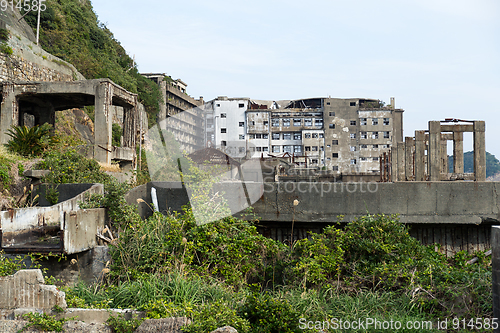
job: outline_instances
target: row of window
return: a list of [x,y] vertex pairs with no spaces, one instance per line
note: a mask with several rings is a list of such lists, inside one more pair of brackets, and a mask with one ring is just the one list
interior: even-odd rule
[[298,145],[292,146],[294,145],[287,145],[281,146],[277,145],[273,145],[272,148],[272,152],[275,153],[280,153],[282,148],[283,153],[287,153],[285,152],[292,153],[302,153],[302,146]]
[[267,147],[250,147],[250,151],[264,152],[268,152],[269,150],[269,148]]
[[[360,161],[366,161],[370,160],[375,161],[379,161],[379,157],[360,157]],[[337,158],[339,157],[339,153],[332,153],[332,158]],[[356,160],[354,159],[353,159],[354,161]],[[353,164],[352,162],[351,164]],[[356,164],[355,162],[354,164]]]
[[[302,119],[303,121],[304,126],[313,126],[313,119],[311,118],[293,118],[293,122],[293,126],[302,126]],[[289,118],[283,118],[282,120],[281,118],[282,126],[285,127],[290,127],[290,125],[292,120]],[[322,127],[323,125],[323,119],[314,119],[314,126],[317,127]],[[280,125],[280,119],[275,119],[271,120],[272,127],[279,127]]]

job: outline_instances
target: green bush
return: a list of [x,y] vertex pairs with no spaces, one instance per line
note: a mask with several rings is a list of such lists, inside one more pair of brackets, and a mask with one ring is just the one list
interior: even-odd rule
[[113,332],[128,333],[133,333],[141,324],[144,320],[145,319],[140,319],[134,316],[132,319],[128,319],[130,320],[125,319],[123,315],[119,314],[117,317],[110,315],[110,316],[106,322],[113,330]]
[[266,293],[254,293],[248,297],[245,303],[239,311],[239,315],[249,321],[252,327],[252,332],[257,333],[263,332],[276,333],[298,333],[303,331],[298,327],[299,321],[299,313],[285,300],[277,299]]
[[47,153],[43,161],[37,164],[36,168],[52,171],[51,173],[43,178],[44,183],[62,184],[61,183],[110,183],[113,178],[100,170],[100,166],[95,160],[87,158],[79,154],[74,150],[67,150],[63,152],[59,151],[51,151]]
[[7,134],[12,138],[7,144],[7,148],[11,151],[24,156],[39,156],[56,143],[57,139],[50,135],[51,128],[50,124],[46,123],[40,126],[36,125],[30,128],[23,126],[16,126],[9,130]]
[[22,316],[23,319],[28,321],[29,323],[24,326],[20,331],[21,332],[31,327],[44,331],[49,331],[62,332],[64,323],[70,319],[63,318],[61,319],[56,319],[55,316],[52,316],[45,313],[39,314],[41,313],[35,313],[31,312],[23,315]]
[[[192,323],[182,328],[182,331],[188,333],[203,333],[210,332],[224,326],[231,326],[236,329],[240,333],[246,333],[250,332],[250,326],[248,321],[238,316],[235,310],[231,308],[228,304],[222,301],[216,301],[212,303],[202,305],[194,314],[192,318]],[[274,331],[267,331],[264,326],[261,330],[255,332],[268,332],[272,333]]]
[[219,278],[231,285],[236,286],[254,282],[263,282],[271,279],[278,263],[276,257],[283,245],[266,238],[258,233],[252,222],[229,217],[216,222],[198,226],[195,222],[191,209],[186,209],[183,215],[170,215],[166,216],[156,213],[144,221],[139,221],[124,228],[120,235],[120,240],[113,248],[112,254],[114,262],[113,271],[120,276],[124,274],[134,276],[138,274],[162,272],[181,267],[190,272]]

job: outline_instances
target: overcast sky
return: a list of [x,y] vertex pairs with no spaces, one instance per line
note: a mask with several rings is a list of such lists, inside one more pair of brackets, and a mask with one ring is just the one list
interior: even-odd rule
[[[500,18],[500,1],[496,0],[332,0],[318,1],[274,0],[260,1],[191,0],[181,1],[92,0],[94,9],[100,20],[108,26],[130,55],[135,56],[140,72],[166,73],[187,83],[189,94],[196,98],[202,96],[207,100],[220,96],[275,100],[330,96],[338,98],[363,97],[380,99],[388,103],[391,97],[396,97],[396,106],[404,109],[404,136],[413,136],[416,129],[427,129],[427,121],[454,118],[486,121],[486,149],[500,158]],[[465,150],[472,150],[472,134],[466,137]]]

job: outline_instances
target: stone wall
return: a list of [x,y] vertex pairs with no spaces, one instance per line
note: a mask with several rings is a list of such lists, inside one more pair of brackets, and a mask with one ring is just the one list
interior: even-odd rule
[[0,53],[0,82],[7,81],[65,81],[84,80],[83,75],[77,71],[75,67],[59,58],[52,55],[41,48],[26,37],[14,27],[0,23],[0,27],[9,30],[10,34],[9,40],[5,43],[14,51],[11,55]]

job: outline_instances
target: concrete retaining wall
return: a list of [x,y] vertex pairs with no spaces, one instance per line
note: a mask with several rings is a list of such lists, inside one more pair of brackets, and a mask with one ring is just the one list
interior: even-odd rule
[[[350,221],[365,214],[399,214],[401,222],[405,223],[460,224],[479,224],[483,222],[489,222],[500,221],[500,200],[499,195],[500,183],[496,182],[411,182],[389,183],[264,183],[264,196],[253,205],[256,214],[261,217],[263,221],[281,221],[285,222],[294,220],[298,222],[337,222],[337,216],[344,215],[344,221]],[[294,199],[299,201],[298,206],[293,206]]]

